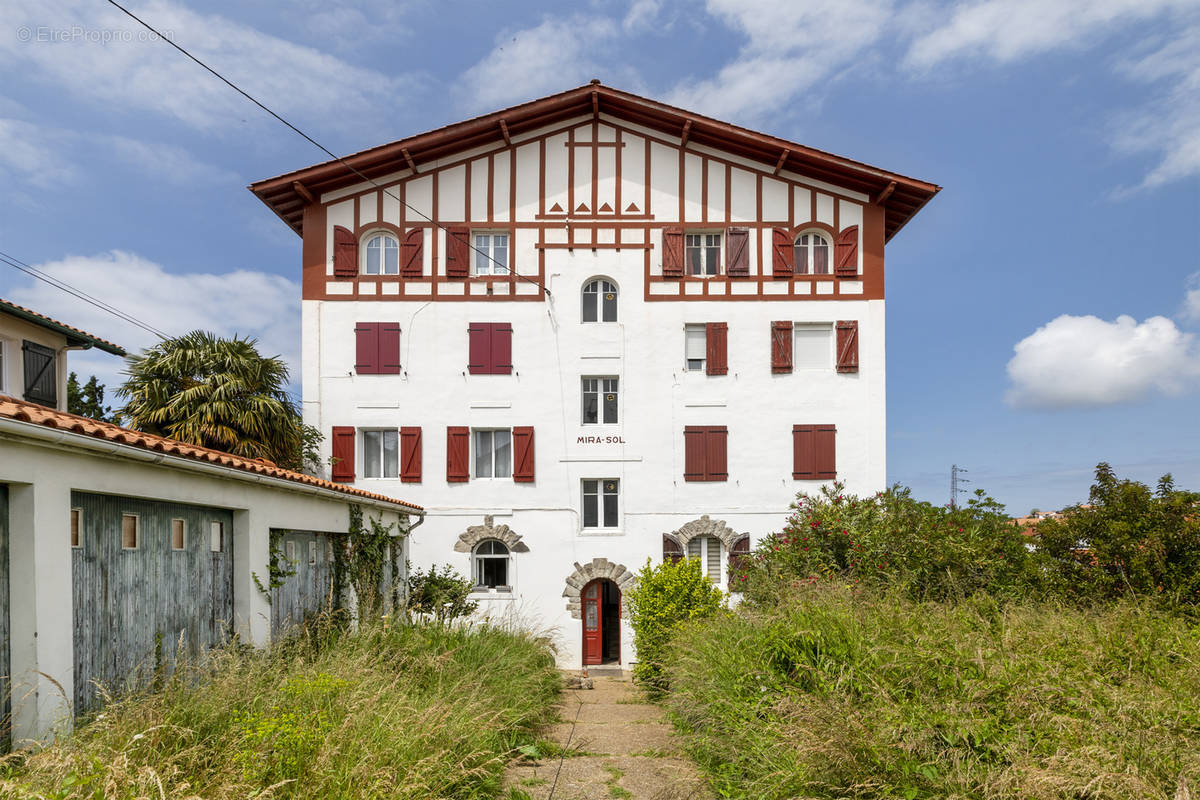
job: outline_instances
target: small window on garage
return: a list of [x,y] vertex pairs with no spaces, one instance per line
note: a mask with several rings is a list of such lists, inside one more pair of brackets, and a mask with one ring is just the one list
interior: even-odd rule
[[138,515],[126,513],[122,515],[122,549],[137,549],[140,545],[140,520]]
[[309,565],[315,565],[317,562],[317,558],[318,548],[316,540],[308,542],[308,561]]
[[211,552],[224,552],[224,523],[219,521],[210,521],[210,548]]
[[82,548],[81,529],[81,522],[82,510],[78,508],[71,509],[70,526],[70,543],[72,548]]
[[181,551],[186,549],[186,525],[185,520],[176,518],[171,520],[171,549],[177,551]]
[[294,565],[296,562],[296,543],[292,540],[285,541],[285,557],[289,565]]

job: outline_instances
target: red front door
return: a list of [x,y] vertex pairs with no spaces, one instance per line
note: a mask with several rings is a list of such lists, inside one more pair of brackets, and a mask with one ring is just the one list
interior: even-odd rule
[[583,630],[583,665],[601,664],[603,656],[602,627],[602,589],[600,580],[596,580],[586,586],[582,594]]

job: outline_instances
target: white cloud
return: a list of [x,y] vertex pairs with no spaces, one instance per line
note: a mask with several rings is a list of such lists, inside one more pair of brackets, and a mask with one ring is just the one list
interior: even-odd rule
[[1074,407],[1095,407],[1135,402],[1157,392],[1172,395],[1194,388],[1200,375],[1200,354],[1195,335],[1180,331],[1171,320],[1157,315],[1140,323],[1124,314],[1111,323],[1093,316],[1061,315],[1016,344],[1014,356],[1006,367],[1012,386],[1005,399],[1014,406],[1054,409]]
[[1200,323],[1200,272],[1190,275],[1188,281],[1188,286],[1195,288],[1190,288],[1185,295],[1184,306],[1182,312],[1183,319],[1190,322]]
[[22,120],[0,118],[0,173],[6,184],[24,183],[40,189],[50,188],[68,183],[78,174],[73,166],[65,162],[60,153],[63,148],[59,137],[42,130],[39,126]]
[[[298,384],[300,376],[299,284],[281,276],[242,269],[227,273],[168,273],[162,266],[133,253],[118,250],[91,256],[72,256],[35,266],[40,270],[174,337],[198,328],[227,336],[235,334],[257,338],[263,355],[281,355],[288,364],[292,380]],[[136,352],[157,342],[156,336],[45,283],[31,280],[6,292],[6,298]],[[69,355],[71,368],[85,378],[94,373],[113,391],[122,381],[123,360],[94,350]]]
[[198,160],[185,150],[177,146],[134,139],[122,136],[105,136],[92,140],[98,145],[134,166],[161,180],[180,185],[191,185],[198,182],[209,183],[242,183],[235,173]]

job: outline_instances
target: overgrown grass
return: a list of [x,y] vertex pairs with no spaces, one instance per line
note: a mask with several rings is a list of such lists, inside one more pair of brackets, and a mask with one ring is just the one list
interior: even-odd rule
[[1200,632],[1194,623],[1138,600],[1092,609],[1032,603],[1000,605],[982,595],[958,604],[917,603],[898,594],[869,594],[832,586],[798,591],[791,601],[771,610],[726,615],[687,627],[676,637],[667,670],[670,692],[665,701],[687,742],[686,749],[710,775],[719,796],[741,798],[1043,798],[1134,799],[1186,797],[1200,789]]
[[517,747],[534,741],[537,728],[550,720],[561,683],[551,652],[529,634],[478,625],[454,629],[435,626],[371,627],[354,634],[334,632],[298,637],[269,653],[241,649],[217,652],[206,666],[178,672],[160,691],[119,699],[61,743],[28,756],[12,756],[0,772],[0,796],[58,798],[481,798],[499,795],[503,767]]

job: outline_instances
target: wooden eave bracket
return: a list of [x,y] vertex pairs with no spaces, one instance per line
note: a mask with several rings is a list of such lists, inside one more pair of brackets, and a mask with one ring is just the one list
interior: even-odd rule
[[681,148],[686,148],[693,122],[689,118],[685,123],[682,130],[681,139]]
[[499,126],[506,146],[511,147],[512,143],[505,119],[499,119]]
[[401,148],[401,153],[411,171],[415,174],[418,172],[417,168],[413,159],[407,148]]
[[874,202],[877,205],[881,205],[885,203],[895,191],[897,185],[896,181],[891,181],[885,189],[881,191],[879,195]]
[[315,200],[314,196],[308,188],[300,181],[293,181],[292,187],[296,194],[300,196],[307,204],[313,204]]
[[773,176],[778,176],[791,152],[791,149],[784,149],[780,155],[773,172]]

